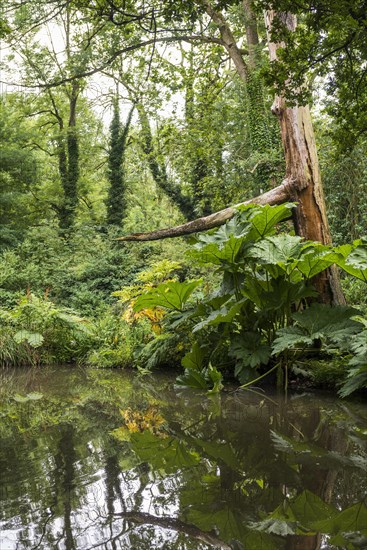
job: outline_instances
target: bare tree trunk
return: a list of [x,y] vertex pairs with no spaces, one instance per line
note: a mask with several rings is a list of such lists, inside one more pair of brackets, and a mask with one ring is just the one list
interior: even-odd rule
[[[292,201],[298,202],[298,207],[295,211],[294,218],[296,233],[306,239],[320,242],[324,244],[331,244],[331,237],[327,217],[319,165],[310,112],[308,106],[302,107],[287,107],[284,98],[277,96],[272,107],[272,112],[278,117],[281,128],[281,134],[286,164],[286,178],[291,184]],[[337,268],[333,267],[325,271],[315,278],[314,283],[320,295],[321,300],[326,303],[345,303],[344,297],[340,285]],[[271,42],[271,32],[274,19],[279,17],[289,30],[296,30],[296,17],[292,14],[277,14],[273,11],[266,11],[265,20],[267,26],[270,61],[275,61],[277,57],[277,50],[284,45]]]

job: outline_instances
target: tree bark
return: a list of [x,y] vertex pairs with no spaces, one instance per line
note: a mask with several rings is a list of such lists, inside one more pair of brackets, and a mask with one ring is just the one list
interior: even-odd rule
[[[287,107],[284,98],[277,96],[272,107],[272,111],[278,118],[281,129],[281,134],[286,164],[286,178],[292,183],[291,192],[291,199],[299,204],[294,214],[295,232],[306,239],[320,242],[324,244],[331,244],[331,237],[327,217],[317,153],[311,117],[308,106],[302,107]],[[315,278],[314,283],[322,301],[328,303],[339,304],[345,301],[340,285],[337,269],[335,266],[325,271]],[[295,30],[297,24],[295,14],[278,14],[271,10],[266,12],[265,19],[267,30],[270,59],[271,63],[277,59],[277,50],[285,45],[271,42],[271,32],[274,19],[281,18],[282,23],[291,31]]]
[[205,217],[199,218],[181,225],[169,228],[165,228],[151,232],[130,234],[126,236],[120,237],[116,240],[125,241],[136,241],[134,242],[145,241],[160,240],[166,238],[173,238],[211,229],[223,225],[235,215],[236,211],[236,207],[244,205],[253,204],[265,205],[266,204],[272,205],[281,204],[285,202],[289,199],[291,194],[289,182],[286,179],[281,185],[259,196],[236,205],[232,207],[229,207]]

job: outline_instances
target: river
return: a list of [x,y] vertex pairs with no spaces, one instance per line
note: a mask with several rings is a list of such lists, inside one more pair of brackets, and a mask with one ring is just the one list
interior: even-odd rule
[[47,550],[132,549],[204,550],[213,548],[248,550],[367,548],[367,404],[356,399],[346,402],[329,393],[302,392],[281,396],[260,391],[228,391],[212,396],[174,386],[175,373],[157,373],[141,377],[136,372],[69,367],[0,370],[0,476],[0,550],[33,549]]

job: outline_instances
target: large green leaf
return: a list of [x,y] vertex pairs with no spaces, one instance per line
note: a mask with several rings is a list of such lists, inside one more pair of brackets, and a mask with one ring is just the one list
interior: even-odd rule
[[191,251],[189,255],[200,263],[204,264],[211,263],[215,265],[221,265],[224,263],[235,264],[239,252],[244,241],[244,237],[238,237],[233,235],[229,235],[226,241],[221,241],[218,243],[212,242]]
[[205,354],[199,343],[195,342],[193,345],[191,350],[182,359],[181,363],[184,368],[199,371],[202,369]]
[[134,305],[134,310],[139,311],[146,308],[151,308],[159,306],[172,310],[181,311],[195,289],[201,284],[202,280],[197,280],[189,282],[178,282],[174,281],[163,283],[138,297]]
[[367,282],[367,239],[360,239],[353,242],[353,245],[343,245],[335,249],[335,251],[338,255],[336,262],[338,266],[348,273],[361,280]]
[[[291,216],[291,210],[296,206],[291,203],[286,203],[278,206],[271,206],[267,205],[260,207],[256,206],[250,212],[249,218],[251,222],[252,226],[246,238],[249,241],[257,241],[273,233],[277,224]],[[240,206],[240,210],[247,210],[243,209]]]
[[196,389],[207,390],[208,388],[208,383],[206,378],[204,372],[191,369],[185,369],[184,374],[177,377],[176,380],[176,384],[180,386]]
[[304,333],[302,329],[298,327],[290,326],[278,330],[277,335],[272,344],[272,354],[275,355],[284,351],[290,349],[301,346],[310,346],[313,342],[313,338]]
[[306,253],[302,255],[302,259],[297,263],[297,268],[308,280],[315,276],[329,267],[338,260],[338,254],[331,252],[328,248],[321,245],[318,246],[306,247]]
[[25,341],[27,341],[31,347],[35,348],[39,347],[43,344],[44,340],[44,338],[41,333],[26,331],[28,330],[21,330],[17,332],[16,332],[13,337],[14,339],[17,343],[21,343]]
[[363,271],[367,271],[367,238],[363,238],[353,242],[353,250],[347,258],[347,263],[352,266]]
[[265,365],[268,363],[271,353],[271,348],[267,344],[263,343],[259,334],[254,332],[245,332],[245,333],[237,335],[233,338],[229,351],[229,355],[236,358],[239,362],[236,367],[235,376],[240,376],[243,367],[249,367],[254,368],[260,366],[261,364]]
[[240,300],[235,302],[231,299],[223,305],[217,310],[215,310],[208,315],[208,317],[194,326],[193,331],[194,332],[198,331],[207,326],[212,325],[217,325],[221,323],[231,323],[236,316],[240,312],[245,300]]
[[320,338],[327,336],[333,341],[337,341],[350,335],[360,331],[361,327],[359,323],[350,318],[359,313],[358,310],[348,306],[329,306],[324,304],[314,303],[308,308],[300,312],[294,314],[293,318],[299,326],[306,330],[307,334],[311,336],[313,339]]
[[285,272],[291,271],[297,263],[296,261],[300,254],[302,249],[302,238],[297,236],[292,236],[284,234],[268,237],[263,240],[252,247],[248,255],[262,263],[278,266]]
[[322,304],[314,303],[307,309],[297,313],[293,314],[293,318],[296,322],[297,326],[293,326],[282,328],[277,331],[277,337],[273,343],[273,354],[279,353],[287,349],[291,349],[301,344],[306,345],[311,345],[316,340],[327,340],[334,343],[343,344],[351,336],[357,333],[361,330],[361,324],[351,318],[359,312],[353,308],[345,306],[336,306],[334,307]]

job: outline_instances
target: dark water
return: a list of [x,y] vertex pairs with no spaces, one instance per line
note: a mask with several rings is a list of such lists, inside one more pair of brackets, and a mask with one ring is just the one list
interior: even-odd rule
[[127,372],[52,368],[38,371],[1,371],[0,405],[1,435],[0,460],[1,550],[26,549],[195,549],[228,548],[249,550],[338,548],[355,549],[367,548],[366,470],[367,460],[367,407],[366,403],[341,401],[329,395],[306,394],[289,396],[287,402],[281,398],[249,392],[234,392],[212,397],[173,388],[174,376],[162,375],[142,378]]

